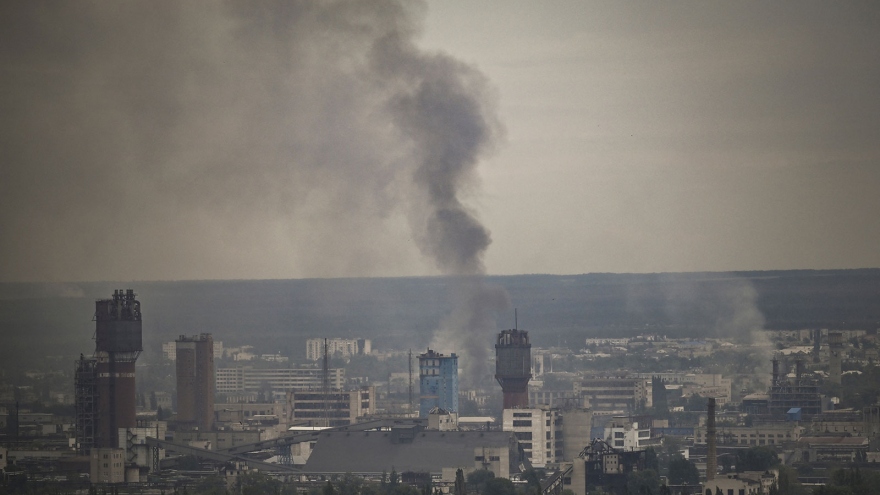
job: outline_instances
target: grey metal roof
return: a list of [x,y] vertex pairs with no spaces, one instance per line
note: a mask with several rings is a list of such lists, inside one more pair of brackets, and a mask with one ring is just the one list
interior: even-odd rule
[[410,442],[393,443],[395,436],[392,431],[371,431],[367,432],[337,432],[321,433],[304,469],[308,472],[350,472],[354,473],[375,472],[390,472],[393,468],[398,472],[409,471],[439,473],[445,467],[474,466],[475,449],[483,447],[492,448],[508,448],[516,442],[512,432],[495,431],[491,432],[427,431],[417,431]]

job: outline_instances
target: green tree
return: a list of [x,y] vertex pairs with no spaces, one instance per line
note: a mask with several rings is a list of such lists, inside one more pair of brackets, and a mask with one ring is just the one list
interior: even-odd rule
[[200,479],[193,487],[193,491],[194,495],[223,495],[227,492],[225,479],[219,475],[214,475]]
[[541,481],[544,477],[544,473],[543,470],[539,470],[532,468],[530,468],[522,472],[521,478],[526,481],[526,490],[528,493],[541,495]]
[[738,451],[736,455],[736,472],[751,471],[764,471],[780,463],[777,453],[773,450],[762,446],[752,447],[743,451]]
[[324,486],[322,491],[322,495],[336,495],[336,491],[332,483],[328,480]]
[[789,466],[779,465],[775,467],[777,468],[779,473],[778,478],[778,495],[805,495],[809,493],[807,489],[803,487],[797,479],[797,472]]
[[485,469],[477,470],[468,473],[466,478],[468,487],[473,491],[480,493],[483,493],[487,482],[495,477],[493,472]]
[[350,473],[346,473],[341,480],[336,483],[336,487],[339,495],[359,495],[361,494],[364,483],[362,478],[354,476]]
[[516,495],[516,491],[512,482],[508,478],[493,477],[486,482],[485,488],[481,493],[484,495]]
[[668,471],[668,475],[669,483],[675,485],[687,484],[690,485],[695,485],[699,484],[700,476],[699,471],[695,464],[689,460],[681,456],[677,456],[670,461]]
[[656,452],[653,447],[648,447],[645,451],[645,469],[654,470],[659,472],[659,460]]
[[628,475],[626,487],[627,491],[630,495],[659,495],[659,477],[656,471],[650,470],[634,471]]
[[279,494],[281,490],[281,482],[264,473],[256,472],[250,472],[238,476],[237,483],[240,495],[264,495]]
[[464,477],[463,470],[459,468],[456,472],[453,495],[467,495],[467,491]]

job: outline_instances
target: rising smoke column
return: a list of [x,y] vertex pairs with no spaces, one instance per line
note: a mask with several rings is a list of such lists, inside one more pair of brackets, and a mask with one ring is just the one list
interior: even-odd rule
[[387,106],[397,130],[411,143],[410,158],[415,166],[413,177],[417,201],[410,213],[410,222],[422,253],[432,259],[440,271],[454,280],[453,311],[436,332],[431,344],[432,348],[449,351],[450,344],[462,354],[463,381],[466,386],[478,386],[486,383],[488,351],[495,325],[495,312],[510,306],[506,292],[485,282],[483,256],[491,241],[489,232],[462,202],[461,193],[474,185],[476,168],[480,158],[492,149],[500,129],[494,113],[493,102],[486,80],[478,71],[443,54],[427,54],[416,49],[409,39],[394,34],[376,42],[373,65],[383,84],[391,89]]
[[504,293],[486,287],[480,278],[490,237],[465,200],[476,191],[475,170],[480,159],[494,147],[500,132],[488,83],[477,70],[446,55],[426,52],[415,45],[426,4],[408,0],[284,0],[176,2],[33,1],[0,3],[0,231],[17,235],[0,237],[0,279],[48,281],[386,276],[440,273],[460,281],[455,290],[456,310],[443,325],[451,333],[436,349],[464,352],[462,367],[482,366],[491,337],[492,309],[505,305]]

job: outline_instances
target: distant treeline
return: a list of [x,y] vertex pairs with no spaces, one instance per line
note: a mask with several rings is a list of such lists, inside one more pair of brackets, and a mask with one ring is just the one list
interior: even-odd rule
[[[161,343],[185,335],[209,332],[228,346],[252,344],[258,352],[280,352],[296,359],[304,358],[304,340],[313,337],[369,337],[377,348],[422,349],[430,344],[432,333],[450,312],[456,279],[437,277],[321,279],[250,281],[117,282],[52,284],[0,284],[0,357],[7,363],[30,363],[48,354],[67,358],[94,350],[94,300],[109,297],[115,289],[134,289],[143,306],[145,359],[157,359]],[[516,307],[519,327],[529,331],[534,345],[582,347],[584,337],[654,333],[675,337],[738,336],[758,328],[785,329],[810,328],[876,329],[880,324],[880,269],[653,274],[524,275],[488,277],[488,282],[502,286],[510,293],[510,310],[497,315],[498,328],[513,328]]]

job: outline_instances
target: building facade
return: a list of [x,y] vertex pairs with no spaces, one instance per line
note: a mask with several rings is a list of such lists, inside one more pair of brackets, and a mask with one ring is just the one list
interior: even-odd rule
[[458,412],[459,408],[458,383],[458,357],[453,353],[447,357],[428,348],[426,353],[419,355],[419,375],[420,381],[419,416],[426,419],[431,409],[438,407],[450,412]]
[[307,339],[306,346],[306,355],[307,359],[316,361],[323,358],[325,340],[327,345],[327,352],[330,357],[341,357],[345,358],[357,355],[368,355],[372,352],[370,339],[351,339],[333,338],[327,339],[319,338]]
[[616,449],[627,451],[638,450],[644,447],[643,443],[648,442],[651,436],[650,428],[645,426],[641,427],[638,422],[633,421],[631,417],[621,416],[616,416],[604,427],[604,437],[607,443]]
[[[239,367],[235,368],[220,368],[216,370],[216,393],[226,394],[261,391],[265,386],[274,391],[285,392],[292,389],[321,389],[323,385],[323,370],[319,368],[258,369],[247,367]],[[337,389],[345,388],[345,369],[328,369],[329,375],[328,379],[330,388]]]
[[376,397],[375,388],[370,386],[348,391],[332,390],[325,392],[321,390],[292,390],[287,393],[286,407],[283,413],[286,418],[286,425],[300,425],[332,427],[345,426],[357,422],[358,418],[376,414]]
[[212,335],[207,332],[193,337],[180,336],[176,343],[177,410],[177,422],[185,427],[209,430],[213,429],[214,413],[214,391],[215,387],[214,366],[214,349]]
[[585,378],[575,384],[575,393],[582,398],[584,407],[589,407],[594,410],[612,410],[635,411],[642,405],[647,404],[648,386],[645,380],[634,376],[594,375]]
[[558,409],[543,406],[536,408],[515,408],[503,410],[502,430],[513,432],[533,466],[542,467],[562,460],[564,453],[562,418]]

